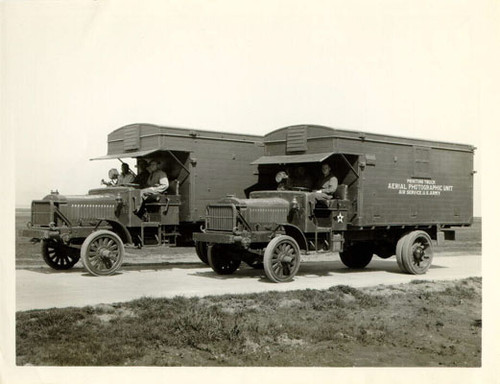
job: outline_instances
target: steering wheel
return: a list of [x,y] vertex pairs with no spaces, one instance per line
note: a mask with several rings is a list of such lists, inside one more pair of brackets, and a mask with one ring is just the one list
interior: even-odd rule
[[305,187],[292,187],[291,189],[294,191],[299,191],[310,192],[311,190],[309,188]]
[[122,186],[130,187],[134,187],[135,188],[139,187],[139,184],[133,183],[123,183]]

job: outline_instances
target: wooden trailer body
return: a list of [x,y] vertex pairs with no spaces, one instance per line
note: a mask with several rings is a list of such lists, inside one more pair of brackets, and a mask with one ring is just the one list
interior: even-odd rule
[[205,209],[207,204],[223,195],[230,194],[240,197],[245,197],[245,190],[257,182],[257,166],[250,164],[263,153],[262,136],[169,127],[147,124],[132,124],[120,128],[108,134],[108,148],[107,155],[96,159],[160,157],[164,165],[164,169],[170,181],[177,181],[179,185],[179,194],[181,199],[179,219],[180,223],[199,223],[204,221]]
[[324,161],[330,162],[340,184],[346,185],[348,189],[348,198],[352,203],[348,224],[353,227],[420,225],[471,225],[473,217],[473,146],[342,130],[319,126],[303,125],[280,129],[264,136],[265,156],[255,161],[264,175],[272,175],[280,162],[284,165],[299,162],[307,167],[309,173],[319,179],[319,162]]

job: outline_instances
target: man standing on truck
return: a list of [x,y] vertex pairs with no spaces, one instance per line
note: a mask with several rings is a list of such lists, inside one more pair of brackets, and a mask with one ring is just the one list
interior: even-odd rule
[[158,200],[159,194],[164,193],[168,189],[169,183],[168,178],[165,172],[159,168],[159,162],[155,160],[152,160],[149,165],[148,169],[150,173],[147,183],[148,187],[141,190],[141,205],[139,209],[133,212],[141,219],[145,212],[145,202],[152,202]]

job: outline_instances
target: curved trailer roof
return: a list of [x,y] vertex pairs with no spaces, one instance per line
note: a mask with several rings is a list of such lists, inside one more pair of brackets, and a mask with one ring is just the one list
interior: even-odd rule
[[157,151],[172,151],[191,152],[195,140],[213,141],[233,143],[249,143],[262,144],[263,136],[234,133],[198,130],[187,128],[182,128],[162,126],[151,124],[137,123],[124,126],[117,129],[108,134],[107,141],[108,146],[106,155],[92,158],[91,160],[98,160],[122,158],[134,158],[146,156]]
[[[296,145],[302,140],[339,139],[344,139],[363,142],[388,143],[400,145],[417,146],[421,146],[471,152],[476,149],[474,146],[466,144],[422,139],[365,132],[350,130],[339,129],[315,124],[300,124],[277,129],[265,135],[263,141],[266,146],[276,143],[282,142],[291,141]],[[299,147],[294,149],[301,150]]]

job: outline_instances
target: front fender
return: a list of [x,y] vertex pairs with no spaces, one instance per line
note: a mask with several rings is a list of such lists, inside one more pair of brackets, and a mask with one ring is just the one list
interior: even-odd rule
[[118,235],[125,244],[133,244],[132,236],[131,235],[129,231],[121,222],[113,220],[107,219],[103,219],[103,222],[107,222],[112,228],[112,231]]
[[305,250],[307,253],[308,249],[308,246],[306,238],[303,232],[297,226],[287,223],[283,224],[281,224],[281,226],[284,230],[286,235],[290,236],[296,240],[300,248],[301,249]]

